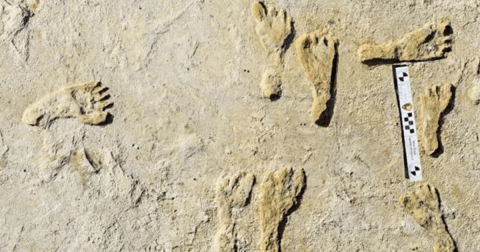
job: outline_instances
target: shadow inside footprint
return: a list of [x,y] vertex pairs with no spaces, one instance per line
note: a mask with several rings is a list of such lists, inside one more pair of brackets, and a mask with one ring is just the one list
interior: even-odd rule
[[[448,234],[451,238],[452,236],[450,232],[449,229],[445,220],[445,217],[442,213],[441,220],[445,228],[445,230]],[[441,205],[441,199],[439,191],[435,187],[435,192],[437,196],[438,200],[438,206],[440,209]],[[452,240],[454,248],[453,252],[458,252],[457,245],[456,241],[452,238]]]
[[[106,117],[105,121],[99,124],[96,125],[98,126],[105,126],[110,124],[113,123],[114,116],[112,114],[108,113]],[[108,105],[111,107],[113,107],[113,104],[110,104],[112,105]]]
[[446,25],[443,31],[443,35],[446,36],[452,35],[454,33],[453,29],[451,25]]
[[436,133],[437,135],[438,147],[431,155],[432,157],[437,158],[442,154],[444,153],[444,148],[441,139],[440,134],[441,136],[441,130],[444,123],[444,119],[446,115],[450,113],[453,109],[455,105],[455,101],[456,87],[452,85],[450,90],[452,94],[451,98],[447,106],[444,111],[440,113],[440,119],[438,123],[438,128]]
[[294,40],[296,33],[296,31],[294,25],[294,21],[292,20],[290,24],[291,24],[291,29],[290,33],[284,41],[284,44],[282,46],[283,51],[287,51],[290,47]]
[[337,49],[339,44],[335,44],[335,53],[332,64],[332,70],[330,84],[330,98],[327,102],[326,104],[326,108],[321,114],[318,120],[314,121],[318,126],[327,127],[328,127],[330,123],[334,113],[334,108],[336,96],[336,88],[337,80],[336,78],[338,66],[338,59],[339,57]]
[[393,64],[401,62],[397,59],[371,59],[369,60],[365,60],[363,63],[368,66],[375,66],[387,64]]
[[280,99],[281,97],[281,92],[277,93],[279,94],[271,94],[269,97],[270,100],[272,101],[276,101]]
[[[245,205],[249,205],[252,199],[252,190],[249,191],[251,192],[249,192],[245,201]],[[251,186],[252,188],[254,187],[256,182],[256,178],[254,176],[252,182]]]
[[[368,66],[370,67],[375,66],[390,64],[403,63],[407,63],[424,62],[435,61],[440,60],[445,58],[447,56],[441,56],[439,57],[433,57],[429,59],[417,60],[409,60],[389,59],[376,59],[366,60],[361,63],[363,63]],[[451,52],[451,48],[447,48],[442,51],[444,52]]]

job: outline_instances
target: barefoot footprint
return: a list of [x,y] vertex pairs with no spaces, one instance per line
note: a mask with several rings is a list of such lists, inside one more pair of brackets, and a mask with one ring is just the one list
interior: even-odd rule
[[449,84],[445,84],[441,86],[434,86],[426,89],[423,93],[419,95],[420,103],[420,121],[419,130],[420,132],[419,139],[422,144],[425,151],[428,155],[433,154],[438,148],[437,129],[438,131],[439,122],[441,114],[446,108],[449,103],[452,96],[451,90],[452,86]]
[[285,42],[290,34],[292,33],[292,20],[285,10],[281,9],[279,11],[272,5],[265,6],[262,2],[254,2],[252,5],[252,12],[256,22],[256,32],[264,49],[268,54],[271,60],[272,65],[267,67],[262,77],[261,86],[266,97],[273,99],[280,97],[282,81],[281,73],[283,70],[283,56],[286,45]]
[[357,52],[357,56],[361,62],[366,63],[378,61],[421,61],[441,58],[445,57],[447,52],[451,51],[451,47],[453,42],[453,32],[449,21],[444,20],[438,23],[434,23],[428,24],[422,28],[418,29],[406,34],[402,39],[384,44],[365,44],[360,47]]
[[220,227],[217,233],[217,246],[219,252],[224,252],[237,251],[234,249],[240,247],[237,243],[237,231],[235,230],[236,220],[233,218],[232,211],[235,208],[245,207],[248,202],[254,182],[254,175],[243,172],[240,172],[231,177],[224,178],[221,182],[217,184],[216,194],[216,200],[219,207],[218,216],[220,223]]
[[23,114],[22,121],[26,124],[33,125],[48,126],[54,120],[58,118],[69,118],[73,117],[85,124],[91,124],[93,125],[102,123],[106,121],[108,114],[104,110],[114,104],[109,101],[110,95],[104,93],[109,89],[101,86],[100,82],[94,81],[83,84],[67,87],[47,95],[43,98],[27,107]]
[[3,1],[0,5],[0,41],[4,41],[8,39],[12,39],[14,37],[22,30],[26,27],[28,21],[34,14],[30,7],[23,3],[9,3],[9,1]]
[[295,43],[298,61],[300,62],[304,70],[305,74],[311,82],[311,86],[313,99],[312,110],[312,118],[313,122],[317,122],[321,117],[322,113],[327,109],[327,103],[331,97],[332,77],[335,73],[334,66],[333,66],[336,54],[337,41],[329,37],[325,31],[318,30],[311,33],[302,35]]
[[407,212],[410,214],[419,225],[426,229],[430,237],[434,244],[434,252],[451,252],[455,251],[455,246],[452,238],[448,232],[441,213],[437,192],[435,188],[426,182],[415,185],[411,191],[399,198],[399,201]]
[[281,223],[285,218],[291,209],[297,204],[297,200],[300,196],[305,186],[305,177],[303,169],[295,171],[291,168],[285,168],[274,173],[272,172],[267,173],[262,183],[260,205],[258,210],[258,214],[260,225],[261,236],[260,249],[261,252],[276,252],[280,251],[280,245],[279,228]]

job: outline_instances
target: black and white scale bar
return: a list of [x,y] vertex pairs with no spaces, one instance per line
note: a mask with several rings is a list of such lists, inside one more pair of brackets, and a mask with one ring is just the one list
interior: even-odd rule
[[412,181],[422,181],[422,172],[419,153],[417,131],[415,121],[409,74],[407,65],[398,65],[393,67],[394,83],[396,91],[398,104],[399,106],[403,140],[404,151],[405,173],[406,178]]

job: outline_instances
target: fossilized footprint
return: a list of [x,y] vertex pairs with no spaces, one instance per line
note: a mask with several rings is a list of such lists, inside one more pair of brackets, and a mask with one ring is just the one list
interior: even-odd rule
[[426,89],[423,93],[419,95],[420,103],[420,121],[419,130],[420,132],[419,139],[422,144],[425,151],[428,155],[433,154],[438,148],[438,144],[437,129],[438,131],[440,117],[442,113],[446,108],[452,97],[452,85],[448,84],[445,84],[441,86],[433,86]]
[[334,63],[336,55],[337,41],[328,36],[326,32],[318,30],[311,33],[302,35],[295,43],[298,61],[300,62],[304,70],[305,74],[311,82],[311,85],[313,100],[311,112],[313,122],[318,121],[327,107],[327,103],[331,97],[331,91],[334,74],[335,74]]
[[358,58],[361,62],[366,63],[377,61],[420,61],[441,58],[445,57],[447,52],[451,51],[451,47],[453,42],[453,30],[449,21],[444,20],[438,23],[434,23],[428,24],[422,28],[413,31],[406,34],[402,39],[384,44],[365,44],[359,47],[357,54]]
[[28,21],[33,15],[33,13],[29,6],[23,3],[10,3],[9,1],[5,1],[0,4],[0,41],[3,41],[7,39],[11,39],[23,29],[24,29]]
[[256,32],[264,49],[267,52],[272,64],[266,68],[262,77],[261,86],[266,97],[273,99],[279,97],[281,93],[282,78],[281,75],[283,71],[283,56],[286,45],[285,42],[290,34],[292,33],[292,22],[291,18],[284,9],[277,10],[273,5],[264,6],[264,3],[255,1],[252,5],[252,12],[256,22]]
[[220,223],[220,227],[216,235],[218,251],[221,252],[225,252],[238,251],[234,249],[240,247],[237,243],[237,231],[235,230],[236,222],[232,214],[232,210],[235,208],[245,207],[248,202],[255,179],[253,174],[243,172],[239,172],[233,176],[224,178],[221,182],[217,184],[216,195],[216,200],[219,207],[218,216]]
[[47,95],[40,100],[28,106],[23,114],[22,121],[26,124],[32,125],[47,126],[54,120],[58,118],[69,118],[73,117],[85,124],[101,124],[107,120],[108,112],[103,111],[107,108],[114,104],[109,101],[110,95],[104,93],[109,89],[101,86],[101,82],[93,81],[84,84],[67,87]]
[[292,168],[285,168],[274,173],[272,172],[267,173],[262,183],[260,205],[258,210],[258,214],[261,234],[260,251],[265,252],[278,252],[280,249],[279,225],[284,219],[290,210],[296,205],[305,185],[305,177],[303,169],[294,171]]
[[425,181],[424,183],[420,183],[414,186],[411,191],[399,198],[399,201],[407,212],[410,214],[419,225],[426,229],[430,237],[434,244],[434,252],[451,252],[455,251],[455,245],[452,238],[448,232],[441,213],[439,200],[436,189]]

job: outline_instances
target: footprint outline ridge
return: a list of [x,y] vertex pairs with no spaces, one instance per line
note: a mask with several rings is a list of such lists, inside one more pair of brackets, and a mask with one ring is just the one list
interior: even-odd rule
[[333,38],[326,30],[320,29],[300,36],[295,42],[295,47],[297,55],[297,58],[310,82],[313,101],[311,109],[312,122],[319,122],[323,117],[327,109],[328,103],[332,98],[332,90],[334,87],[334,83],[336,68],[336,63],[338,40]]
[[270,60],[270,65],[267,66],[262,75],[262,79],[260,85],[263,91],[264,95],[272,100],[278,99],[282,93],[282,86],[283,82],[282,77],[282,73],[284,68],[283,57],[285,51],[288,46],[289,37],[293,36],[293,24],[291,16],[283,9],[277,9],[273,4],[266,4],[260,1],[254,1],[251,6],[251,11],[256,23],[255,28],[256,33],[264,50]]
[[108,120],[110,114],[105,110],[114,105],[110,100],[110,95],[105,93],[109,87],[104,87],[100,81],[91,81],[86,83],[66,87],[53,92],[46,95],[37,101],[27,106],[22,116],[22,122],[28,125],[48,127],[54,120],[62,118],[75,118],[82,123],[92,125],[100,125]]
[[452,50],[452,45],[454,41],[453,32],[450,21],[446,19],[436,22],[432,22],[427,24],[423,27],[412,31],[405,34],[401,39],[383,44],[378,44],[368,43],[361,45],[357,51],[357,57],[360,62],[367,64],[379,64],[386,63],[423,61],[439,59],[446,57],[448,53]]
[[240,247],[238,240],[240,235],[237,230],[237,220],[233,213],[234,209],[238,210],[246,206],[249,202],[253,186],[255,182],[255,175],[241,171],[232,176],[224,177],[221,181],[217,183],[216,190],[216,201],[218,205],[218,217],[220,225],[215,238],[217,251],[220,252],[224,252],[237,251],[234,249]]
[[403,208],[421,227],[425,228],[433,244],[433,248],[434,252],[452,252],[456,251],[456,246],[454,241],[450,234],[444,221],[440,206],[440,201],[439,194],[436,188],[429,183],[425,181],[422,183],[418,183],[408,192],[400,197],[399,198],[399,202]]
[[419,141],[420,141],[426,154],[433,155],[439,148],[439,133],[438,131],[442,115],[447,108],[453,96],[452,89],[454,85],[448,84],[444,84],[442,85],[434,85],[427,88],[424,92],[419,95],[420,107]]
[[268,172],[262,181],[261,196],[259,207],[257,210],[259,221],[261,235],[260,248],[260,252],[276,252],[280,251],[281,238],[280,225],[284,222],[286,217],[293,211],[298,204],[306,185],[306,177],[303,169],[295,170],[292,168],[286,168],[273,172]]

